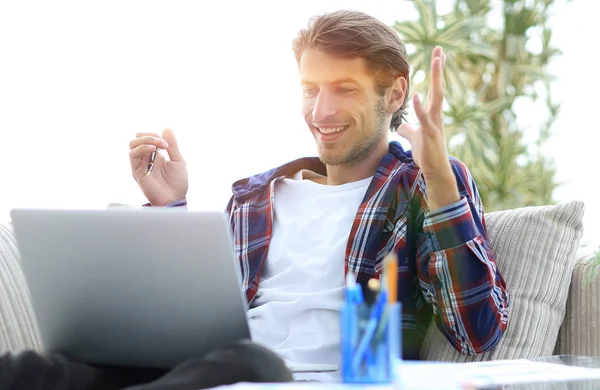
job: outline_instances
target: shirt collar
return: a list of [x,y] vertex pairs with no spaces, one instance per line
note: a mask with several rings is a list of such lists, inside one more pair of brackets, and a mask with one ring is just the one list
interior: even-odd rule
[[[306,157],[291,161],[283,165],[255,175],[234,182],[232,186],[232,190],[235,200],[239,203],[266,189],[272,181],[280,177],[288,177],[293,175],[303,169],[309,170],[321,175],[326,175],[326,166],[322,163],[318,157]],[[390,156],[402,161],[412,160],[412,156],[410,151],[404,151],[400,143],[396,141],[389,142],[389,152],[381,161],[389,161]]]

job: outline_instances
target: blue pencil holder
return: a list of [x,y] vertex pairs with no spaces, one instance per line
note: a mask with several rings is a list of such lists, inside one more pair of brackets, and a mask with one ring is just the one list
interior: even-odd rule
[[401,303],[385,304],[379,316],[373,316],[373,308],[362,303],[360,304],[345,304],[341,311],[341,375],[343,383],[384,384],[392,383],[394,379],[394,364],[402,359],[401,318]]

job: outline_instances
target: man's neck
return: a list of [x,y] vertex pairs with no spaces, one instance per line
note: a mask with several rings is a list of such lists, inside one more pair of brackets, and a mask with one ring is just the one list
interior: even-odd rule
[[380,142],[371,152],[366,158],[358,163],[332,166],[328,165],[326,166],[327,172],[326,183],[322,184],[333,185],[340,185],[365,179],[374,175],[381,162],[383,156],[388,153],[389,147],[387,140],[384,142]]

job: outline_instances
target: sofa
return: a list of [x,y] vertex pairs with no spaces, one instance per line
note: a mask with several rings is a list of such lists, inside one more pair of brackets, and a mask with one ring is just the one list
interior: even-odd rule
[[[582,221],[585,205],[579,201],[571,201],[545,206],[527,207],[486,213],[487,233],[499,267],[506,281],[510,299],[509,324],[502,340],[490,351],[474,356],[461,355],[453,349],[432,322],[421,351],[421,358],[429,360],[463,362],[472,361],[542,357],[559,354],[566,354],[594,356],[600,355],[600,272],[593,272],[592,254],[582,253],[579,243],[583,230]],[[21,270],[18,244],[10,222],[0,223],[0,353],[30,349],[40,351],[44,350],[31,304],[25,279]]]

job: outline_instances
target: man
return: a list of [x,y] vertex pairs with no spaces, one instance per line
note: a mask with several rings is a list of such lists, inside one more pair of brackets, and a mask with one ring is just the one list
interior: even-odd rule
[[[420,127],[402,123],[408,99],[409,67],[406,50],[392,28],[360,12],[340,11],[314,18],[308,28],[301,31],[293,44],[301,79],[302,111],[309,131],[314,135],[319,157],[300,159],[232,184],[233,194],[227,207],[236,253],[241,264],[243,286],[250,304],[248,315],[253,340],[289,362],[339,364],[339,309],[343,300],[344,278],[347,270],[354,272],[360,284],[380,275],[383,257],[392,250],[398,255],[398,294],[403,306],[403,358],[417,360],[424,334],[432,318],[450,343],[461,353],[471,355],[490,350],[498,343],[506,329],[509,303],[505,285],[487,240],[482,206],[474,181],[463,163],[447,155],[443,126],[442,104],[444,95],[443,69],[446,56],[438,46],[432,53],[430,87],[426,105],[415,95],[412,100]],[[130,144],[132,174],[149,201],[148,207],[184,207],[188,184],[187,168],[171,129],[160,134],[140,133]],[[410,153],[387,139],[388,128],[410,141]],[[167,149],[168,159],[157,153],[153,170],[147,174],[147,163],[156,148]],[[296,379],[324,379],[318,375],[309,373]],[[141,385],[151,378],[137,379]]]
[[[309,131],[315,138],[319,158],[305,158],[234,183],[232,197],[227,208],[243,278],[243,285],[251,305],[249,316],[253,339],[292,361],[338,363],[339,348],[338,309],[343,301],[344,270],[352,270],[363,284],[380,273],[384,255],[394,250],[399,256],[399,296],[403,305],[404,357],[415,360],[432,314],[440,331],[459,352],[471,355],[490,350],[501,338],[507,324],[508,299],[504,280],[499,272],[486,235],[482,205],[474,182],[466,167],[458,159],[448,158],[443,128],[444,68],[445,55],[439,46],[432,53],[431,82],[426,105],[415,95],[412,102],[421,127],[400,124],[407,103],[409,67],[406,51],[393,29],[362,13],[340,11],[314,19],[309,28],[301,31],[293,44],[301,78],[302,110]],[[187,170],[173,133],[169,128],[161,134],[139,134],[131,143],[132,174],[152,206],[184,206],[187,189]],[[149,155],[157,148],[166,148],[170,161],[160,158],[151,175],[145,175]],[[398,143],[387,141],[387,129],[395,130],[411,143],[411,152],[405,152]]]

